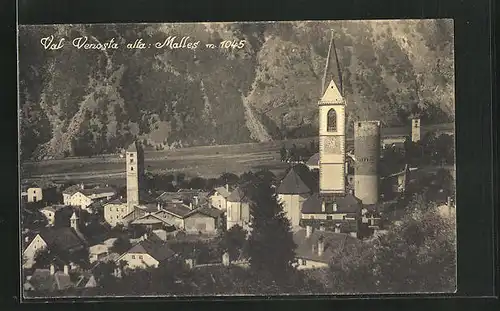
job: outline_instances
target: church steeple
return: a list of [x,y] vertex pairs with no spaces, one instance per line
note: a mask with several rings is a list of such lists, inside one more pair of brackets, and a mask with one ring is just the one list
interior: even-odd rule
[[343,104],[344,100],[335,83],[332,79],[331,81],[323,94],[323,96],[320,101],[320,104],[326,104],[324,103],[333,104]]

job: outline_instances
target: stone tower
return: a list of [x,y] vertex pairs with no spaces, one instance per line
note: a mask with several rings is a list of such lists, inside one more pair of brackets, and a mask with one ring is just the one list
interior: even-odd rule
[[345,102],[333,80],[332,80],[325,91],[324,95],[319,102],[319,129],[320,151],[320,194],[323,196],[340,195],[344,195],[346,191],[345,184],[345,106]]
[[139,144],[135,142],[130,145],[126,152],[126,172],[127,194],[127,204],[128,212],[132,211],[135,205],[138,205],[140,202],[140,195],[141,183],[143,175],[143,154],[141,146],[137,145]]
[[411,133],[412,137],[412,142],[416,142],[420,141],[421,137],[421,126],[420,119],[412,119]]
[[378,202],[379,194],[379,181],[378,170],[380,154],[380,142],[381,138],[380,133],[380,121],[360,121],[354,123],[354,141],[355,159],[354,192],[355,196],[362,201],[363,204],[374,204]]

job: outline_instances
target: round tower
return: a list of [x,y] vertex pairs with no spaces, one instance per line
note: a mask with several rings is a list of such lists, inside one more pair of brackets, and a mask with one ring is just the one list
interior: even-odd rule
[[374,204],[378,202],[379,193],[378,189],[379,183],[378,168],[380,156],[380,121],[359,121],[354,123],[354,141],[355,165],[354,188],[354,195],[361,200],[363,204]]

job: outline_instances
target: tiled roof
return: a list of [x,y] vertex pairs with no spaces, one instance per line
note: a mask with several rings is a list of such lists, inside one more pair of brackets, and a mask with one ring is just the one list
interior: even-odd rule
[[152,224],[165,223],[170,226],[171,225],[173,225],[170,223],[165,219],[163,217],[157,216],[154,214],[147,214],[132,221],[131,224],[136,224],[143,225]]
[[213,190],[217,191],[222,197],[227,198],[231,195],[229,194],[231,194],[229,190],[224,187],[218,187]]
[[186,218],[198,213],[217,219],[218,218],[223,214],[223,211],[220,210],[216,208],[210,207],[202,207],[195,210],[194,210],[186,216]]
[[127,152],[137,152],[138,150],[138,149],[136,144],[138,143],[134,142],[127,148]]
[[238,187],[231,193],[229,197],[227,197],[227,201],[232,202],[242,202],[246,200],[246,196],[243,190],[239,187]]
[[280,186],[278,188],[277,192],[281,194],[303,194],[308,193],[311,191],[308,187],[296,172],[294,168],[292,168],[281,182]]
[[107,193],[116,193],[116,191],[114,188],[110,187],[100,187],[96,188],[80,190],[76,191],[79,192],[87,196],[93,195],[97,195]]
[[169,203],[162,207],[162,210],[179,217],[183,218],[193,211],[187,206],[181,203]]
[[348,194],[344,196],[335,196],[334,201],[337,205],[337,211],[334,213],[332,204],[327,204],[325,212],[322,211],[322,200],[320,196],[316,193],[309,197],[303,204],[301,212],[305,214],[315,214],[330,213],[328,214],[337,213],[358,213],[361,209],[361,201],[351,194]]
[[[350,248],[359,246],[362,242],[357,239],[346,234],[327,231],[314,230],[309,238],[306,235],[306,229],[300,229],[294,233],[293,238],[297,246],[296,251],[296,257],[303,259],[308,259],[316,261],[328,263],[332,260],[341,256],[342,252],[349,251]],[[318,255],[318,243],[321,237],[323,239],[324,249],[322,256]]]
[[319,166],[320,155],[321,154],[317,153],[315,154],[309,158],[309,159],[306,163],[306,165],[311,166]]
[[64,273],[59,271],[54,273],[52,276],[49,269],[36,269],[33,274],[29,282],[33,287],[34,289],[42,291],[63,290],[69,288],[73,286],[73,284],[70,279],[69,275],[64,274]]
[[73,185],[69,187],[64,190],[63,189],[63,194],[67,194],[72,195],[77,192],[82,190],[82,186],[79,184],[75,185]]
[[85,245],[86,241],[80,236],[70,227],[56,228],[50,228],[43,230],[39,233],[42,238],[47,244],[50,247],[55,247],[59,249],[71,249],[81,247]]
[[176,254],[168,247],[168,244],[159,241],[144,240],[134,245],[131,249],[129,249],[126,253],[148,254],[155,259],[160,262],[171,257]]

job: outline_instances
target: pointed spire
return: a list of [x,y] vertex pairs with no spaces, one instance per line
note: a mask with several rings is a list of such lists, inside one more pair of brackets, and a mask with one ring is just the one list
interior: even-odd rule
[[344,103],[344,100],[337,87],[334,81],[332,79],[331,81],[323,95],[321,99],[321,103],[331,103],[340,104]]

